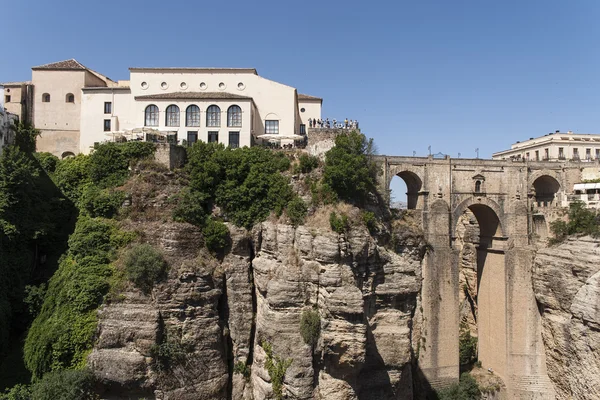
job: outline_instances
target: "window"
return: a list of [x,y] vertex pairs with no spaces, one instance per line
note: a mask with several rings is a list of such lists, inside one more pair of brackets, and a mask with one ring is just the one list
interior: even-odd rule
[[239,148],[239,132],[229,132],[229,147],[232,148]]
[[216,131],[209,131],[208,134],[208,143],[218,143],[218,132]]
[[50,98],[51,100],[50,94],[46,93],[45,92],[42,96],[42,102],[50,102]]
[[178,137],[177,132],[173,132],[175,133],[171,133],[167,134],[167,143],[176,145],[178,142]]
[[595,157],[596,159],[600,159],[600,149],[596,149],[595,152]]
[[212,105],[207,108],[206,122],[206,126],[209,127],[220,127],[220,112],[221,114],[220,108],[216,105]]
[[305,124],[301,124],[300,127],[300,134],[302,135],[306,135],[306,126]]
[[144,125],[147,126],[158,126],[159,124],[159,110],[157,106],[155,105],[150,105],[146,107],[145,112],[145,120]]
[[279,134],[279,121],[277,120],[265,120],[265,133],[268,134]]
[[7,103],[11,102],[11,97],[10,95],[6,95],[5,98],[5,103]]
[[530,153],[528,151],[526,154],[526,158],[528,161],[530,157]]
[[539,161],[539,151],[535,151],[535,157],[536,161]]
[[198,141],[198,132],[196,131],[188,131],[187,134],[187,143],[189,147]]
[[544,160],[548,160],[549,158],[549,150],[547,147],[544,151]]
[[578,150],[577,148],[573,148],[573,159],[579,159],[579,155]]
[[242,111],[240,107],[236,105],[233,105],[229,107],[227,114],[228,119],[227,121],[228,127],[241,127],[242,125]]
[[65,99],[67,103],[73,103],[75,102],[74,95],[70,93],[69,92],[66,96],[66,99]]
[[564,149],[563,147],[559,147],[559,150],[558,148],[559,153],[558,155],[559,159],[563,159],[565,158],[564,153]]
[[591,148],[586,148],[586,159],[589,160],[591,159]]
[[180,124],[180,110],[178,106],[174,105],[171,105],[167,107],[166,112],[166,121],[165,126],[172,127],[178,127]]
[[475,183],[475,191],[476,193],[480,193],[481,191],[481,181],[477,180]]
[[111,120],[109,119],[105,119],[104,122],[104,131],[106,132],[110,132],[111,130]]
[[200,125],[200,110],[198,106],[195,105],[191,105],[187,107],[186,112],[186,126],[191,127],[199,127]]
[[104,113],[107,114],[111,114],[112,112],[112,102],[104,102]]

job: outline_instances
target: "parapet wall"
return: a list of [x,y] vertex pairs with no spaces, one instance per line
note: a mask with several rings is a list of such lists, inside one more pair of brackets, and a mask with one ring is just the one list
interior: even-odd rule
[[314,156],[321,157],[335,145],[335,139],[338,135],[353,131],[361,132],[359,129],[331,128],[308,128],[307,133],[307,137],[308,141],[307,145],[307,149],[310,154]]
[[183,167],[185,163],[187,155],[185,147],[180,146],[172,144],[164,143],[156,144],[155,160],[159,163],[164,165],[171,170]]

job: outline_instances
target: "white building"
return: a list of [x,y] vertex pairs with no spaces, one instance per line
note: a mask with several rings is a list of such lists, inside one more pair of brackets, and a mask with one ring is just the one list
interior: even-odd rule
[[309,118],[320,119],[322,99],[297,93],[295,88],[260,77],[255,69],[232,68],[130,68],[130,80],[116,82],[84,66],[75,60],[67,60],[33,68],[31,87],[33,123],[42,133],[37,145],[39,151],[47,151],[61,157],[79,153],[89,153],[95,144],[109,140],[138,139],[192,143],[198,140],[209,142],[215,141],[232,147],[251,146],[264,134],[281,136],[282,139],[306,134]]
[[576,134],[570,131],[566,132],[555,131],[546,135],[513,144],[510,149],[494,153],[491,157],[496,160],[511,160],[548,161],[561,161],[566,160],[585,161],[600,160],[600,134]]
[[[11,113],[6,110],[5,106],[4,99],[0,99],[0,156],[2,153],[4,147],[9,145],[14,142],[14,130],[12,129],[13,125],[17,124],[19,120],[17,115]],[[0,90],[2,87],[0,84]]]

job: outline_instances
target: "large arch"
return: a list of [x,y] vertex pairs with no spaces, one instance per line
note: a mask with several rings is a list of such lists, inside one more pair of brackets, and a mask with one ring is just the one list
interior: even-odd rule
[[501,209],[498,204],[488,198],[472,198],[464,201],[457,207],[453,216],[453,234],[456,230],[456,223],[462,213],[470,211],[475,217],[479,226],[479,238],[476,244],[476,274],[477,278],[476,301],[476,321],[478,340],[478,358],[485,368],[491,368],[503,378],[506,377],[507,354],[506,339],[507,332],[506,323],[506,273],[504,245],[493,245],[496,240],[504,241],[504,230]]
[[418,172],[407,166],[398,166],[395,168],[391,168],[387,184],[387,188],[389,191],[393,177],[397,176],[403,180],[406,185],[407,191],[406,195],[407,199],[407,209],[415,209],[423,207],[419,203],[419,193],[423,188],[423,181]]
[[536,178],[531,184],[530,189],[534,195],[536,203],[538,207],[546,207],[551,206],[555,204],[556,197],[561,188],[560,184],[556,178],[552,176],[544,174]]

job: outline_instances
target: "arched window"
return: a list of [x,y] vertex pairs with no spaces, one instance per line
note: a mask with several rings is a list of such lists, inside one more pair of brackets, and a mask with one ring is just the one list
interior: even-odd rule
[[480,193],[481,191],[481,181],[477,180],[475,183],[475,191],[476,193]]
[[146,107],[145,112],[145,120],[144,125],[147,126],[158,126],[159,124],[159,110],[157,106],[155,105],[150,105]]
[[221,112],[220,108],[216,105],[212,105],[207,108],[206,122],[206,126],[209,127],[220,127],[220,120]]
[[186,112],[186,126],[191,127],[199,127],[200,125],[200,110],[198,106],[195,105],[191,105],[187,107]]
[[242,111],[240,107],[236,105],[233,105],[229,107],[227,114],[228,119],[227,120],[227,126],[230,127],[241,127],[242,125]]
[[74,103],[75,101],[74,95],[72,93],[68,93],[66,96],[66,102],[69,103]]
[[180,126],[180,110],[178,106],[174,105],[171,105],[167,107],[166,112],[166,121],[165,126],[172,127],[176,127]]
[[50,102],[50,98],[51,100],[50,94],[46,93],[45,92],[42,96],[42,102]]

